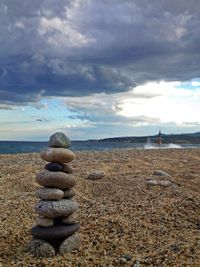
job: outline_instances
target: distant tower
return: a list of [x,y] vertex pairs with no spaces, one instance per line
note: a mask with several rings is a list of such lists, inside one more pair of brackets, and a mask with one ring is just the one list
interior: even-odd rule
[[158,137],[156,141],[158,145],[161,145],[162,143],[162,139],[161,134],[162,136],[161,131],[162,130],[159,130]]

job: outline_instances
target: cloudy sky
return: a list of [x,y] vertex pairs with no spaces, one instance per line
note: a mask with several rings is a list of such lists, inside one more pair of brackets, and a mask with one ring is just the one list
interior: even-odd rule
[[160,128],[165,133],[179,133],[200,131],[200,1],[196,0],[100,0],[0,0],[0,140],[46,140],[54,131],[63,131],[73,140],[79,139],[83,140],[116,136],[127,136],[156,134]]

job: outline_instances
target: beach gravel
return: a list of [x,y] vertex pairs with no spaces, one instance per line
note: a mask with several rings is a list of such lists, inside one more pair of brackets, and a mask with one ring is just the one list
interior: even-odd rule
[[[75,201],[80,204],[77,214],[81,226],[79,232],[82,241],[79,249],[61,256],[42,258],[33,256],[27,248],[32,238],[30,231],[38,216],[34,211],[34,207],[39,200],[34,196],[38,186],[35,180],[36,174],[42,171],[44,163],[36,153],[28,154],[0,155],[0,215],[0,261],[3,267],[17,266],[22,267],[30,266],[43,267],[117,267],[121,264],[119,259],[126,255],[130,255],[130,260],[126,262],[124,266],[133,266],[194,267],[200,266],[200,149],[136,150],[121,150],[101,152],[76,152],[76,160],[69,164],[74,170],[74,175],[77,182]],[[154,170],[161,170],[170,174],[171,186],[146,186],[146,177],[151,177],[158,181],[170,179],[154,174]],[[107,175],[102,179],[91,182],[84,178],[93,170],[103,170]]]

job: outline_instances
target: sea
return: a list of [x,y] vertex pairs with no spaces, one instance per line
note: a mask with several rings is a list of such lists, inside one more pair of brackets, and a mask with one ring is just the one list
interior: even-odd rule
[[[70,149],[74,151],[106,151],[124,149],[172,149],[195,148],[200,148],[200,144],[186,144],[182,145],[174,144],[163,144],[159,146],[155,144],[147,142],[146,144],[142,143],[120,142],[113,142],[83,141],[72,141],[72,143]],[[30,153],[39,152],[48,147],[48,142],[44,142],[22,141],[0,141],[0,154],[7,154],[26,153]]]

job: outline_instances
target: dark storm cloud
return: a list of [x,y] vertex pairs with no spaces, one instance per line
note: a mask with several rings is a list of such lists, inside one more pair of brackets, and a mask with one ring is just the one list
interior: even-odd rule
[[200,2],[193,0],[188,1],[182,0],[177,1],[167,0],[136,0],[126,1],[122,0],[84,1],[79,0],[75,1],[59,0],[61,1],[45,0],[26,1],[22,0],[1,0],[0,6],[0,102],[4,104],[25,104],[31,102],[37,102],[42,96],[82,96],[100,92],[111,93],[127,91],[139,84],[150,81],[169,80],[187,80],[200,77]]

